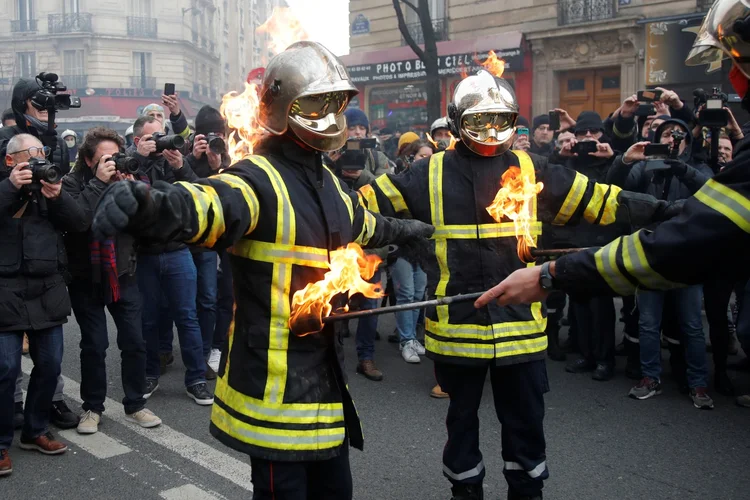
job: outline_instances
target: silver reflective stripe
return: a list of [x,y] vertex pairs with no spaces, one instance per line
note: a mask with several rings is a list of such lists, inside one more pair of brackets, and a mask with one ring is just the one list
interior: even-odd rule
[[543,461],[533,469],[527,472],[520,463],[514,462],[505,462],[505,470],[512,471],[525,471],[531,478],[535,479],[541,476],[545,471],[547,467],[546,465],[546,461]]
[[444,465],[443,470],[444,474],[450,478],[457,481],[462,481],[470,478],[479,476],[484,469],[483,461],[480,461],[480,463],[472,469],[459,473],[454,472]]
[[639,338],[633,337],[629,335],[625,332],[623,332],[623,334],[624,338],[633,343],[639,343]]
[[[278,444],[293,445],[337,444],[341,442],[345,435],[345,429],[342,427],[336,434],[330,435],[312,434],[314,435],[279,435],[267,433],[252,431],[236,426],[233,430],[239,434],[251,439]],[[307,432],[316,432],[314,431],[304,431]]]
[[343,419],[344,414],[343,407],[340,409],[317,409],[303,410],[284,408],[271,408],[245,401],[245,407],[250,411],[270,417],[285,418],[313,418],[317,417],[330,418],[339,418]]
[[279,259],[286,259],[296,261],[310,261],[319,263],[324,265],[324,267],[328,267],[328,254],[322,254],[300,251],[287,250],[275,248],[271,248],[265,251],[269,257],[275,257]]

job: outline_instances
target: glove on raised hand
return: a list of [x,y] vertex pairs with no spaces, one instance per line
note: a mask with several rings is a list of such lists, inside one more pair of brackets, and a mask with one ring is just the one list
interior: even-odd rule
[[638,193],[627,191],[622,191],[617,195],[618,206],[615,218],[619,221],[624,221],[635,227],[644,227],[654,223],[670,219],[679,213],[682,209],[684,201],[670,202],[659,200],[652,196],[642,193]]

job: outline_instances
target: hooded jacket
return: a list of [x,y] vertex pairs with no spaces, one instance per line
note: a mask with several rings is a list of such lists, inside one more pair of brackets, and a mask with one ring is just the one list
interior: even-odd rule
[[[13,89],[11,106],[16,122],[15,126],[0,129],[0,154],[4,158],[6,153],[7,143],[14,136],[20,134],[30,134],[40,139],[46,130],[46,123],[40,123],[25,114],[27,105],[26,101],[32,97],[41,88],[35,79],[23,78],[16,83]],[[67,174],[70,170],[70,162],[68,148],[64,141],[58,134],[56,150],[50,160],[62,170],[63,174]]]
[[[636,162],[631,165],[623,163],[623,155],[617,157],[611,168],[607,177],[607,182],[619,186],[625,190],[648,194],[665,201],[675,201],[690,198],[712,175],[711,169],[704,165],[691,166],[692,136],[688,132],[684,138],[685,144],[684,152],[677,159],[687,164],[687,172],[683,175],[678,177],[673,174],[671,169],[665,170],[651,170],[655,165],[664,164],[664,160],[648,160]],[[654,133],[658,142],[665,127],[671,124],[678,124],[687,131],[691,130],[684,121],[675,118],[664,121]]]

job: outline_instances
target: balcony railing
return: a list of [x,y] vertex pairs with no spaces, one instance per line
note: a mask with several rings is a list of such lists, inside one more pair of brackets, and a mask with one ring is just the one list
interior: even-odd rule
[[72,13],[70,14],[50,14],[48,17],[48,28],[50,34],[71,33],[88,33],[92,32],[92,13]]
[[141,17],[127,16],[127,23],[128,35],[144,38],[157,38],[157,18]]
[[37,19],[22,19],[20,20],[11,20],[11,32],[37,32]]
[[616,16],[615,0],[558,0],[558,25],[567,25],[600,20],[611,19]]
[[[433,19],[432,24],[435,35],[436,41],[443,41],[448,40],[449,31],[448,28],[448,19],[444,18],[439,19]],[[421,23],[412,23],[407,25],[408,32],[417,44],[424,44],[424,37]]]
[[88,87],[87,79],[87,75],[63,75],[59,77],[63,84],[69,89],[84,89]]
[[154,77],[140,75],[131,76],[131,87],[135,88],[152,89],[156,88],[156,78]]

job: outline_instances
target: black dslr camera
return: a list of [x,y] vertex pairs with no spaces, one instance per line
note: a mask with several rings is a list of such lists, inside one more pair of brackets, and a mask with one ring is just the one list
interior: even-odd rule
[[367,157],[366,151],[375,149],[377,146],[377,140],[373,138],[368,139],[348,139],[345,145],[340,151],[342,155],[336,163],[337,168],[341,170],[364,170],[366,165]]
[[224,155],[227,151],[227,147],[226,143],[224,139],[218,135],[214,133],[210,133],[205,136],[205,140],[207,141],[209,150],[215,154],[220,155]]
[[178,135],[168,135],[162,132],[158,132],[151,135],[156,144],[156,153],[160,153],[166,150],[179,150],[185,145],[185,141],[183,137]]
[[124,153],[115,153],[110,159],[115,162],[115,167],[118,172],[127,174],[131,174],[135,175],[139,169],[139,162],[134,158],[126,156]]
[[713,88],[710,94],[701,88],[693,90],[695,110],[697,110],[705,104],[705,108],[700,111],[698,118],[698,123],[702,126],[710,128],[721,128],[727,126],[728,122],[728,116],[727,112],[724,108],[728,101],[728,95],[722,92],[717,88]]
[[67,110],[71,108],[81,108],[81,103],[80,98],[66,94],[57,94],[67,90],[66,86],[58,80],[58,74],[41,72],[36,78],[37,82],[42,88],[35,93],[31,98],[31,103],[36,109],[41,110],[54,111]]
[[41,182],[42,180],[50,184],[55,184],[60,182],[62,178],[62,171],[55,165],[49,162],[45,159],[35,158],[29,161],[28,169],[32,171],[32,182],[30,186],[33,189],[41,189]]
[[[686,134],[676,128],[671,131],[673,141],[672,145],[666,144],[654,143],[646,145],[644,149],[644,155],[648,161],[648,159],[676,160],[679,156],[679,149],[680,145],[685,138]],[[654,166],[650,166],[650,170],[654,169]],[[656,169],[661,168],[657,166]],[[668,166],[663,168],[669,168]]]

